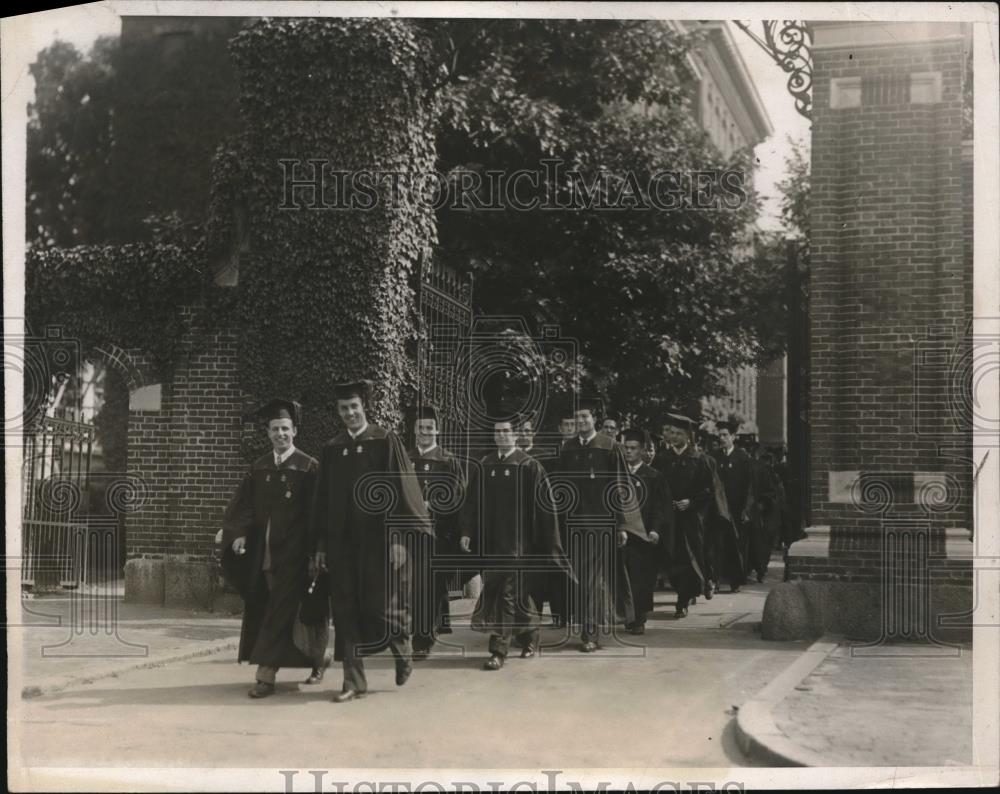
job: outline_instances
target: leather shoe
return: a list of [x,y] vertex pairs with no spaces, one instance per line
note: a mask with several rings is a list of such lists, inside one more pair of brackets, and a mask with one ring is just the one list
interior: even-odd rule
[[695,605],[697,602],[697,598],[695,597],[691,597],[689,601],[689,605]]
[[536,653],[536,647],[532,644],[526,645],[528,646],[523,647],[520,654],[521,658],[530,658],[534,657]]
[[275,688],[274,684],[258,681],[248,692],[248,697],[256,699],[263,698],[275,694]]
[[446,625],[442,625],[438,630],[438,634],[452,634],[453,630],[450,626]]
[[303,682],[308,685],[312,685],[321,683],[324,677],[325,671],[323,667],[315,667],[311,672],[308,678]]
[[348,702],[352,700],[359,699],[364,696],[365,693],[352,689],[346,689],[334,694],[331,702],[340,703]]
[[644,635],[645,631],[644,624],[635,624],[629,629],[629,633],[635,635]]
[[412,649],[412,657],[413,661],[420,661],[424,660],[429,656],[431,648],[430,646],[418,645]]
[[738,593],[740,590],[740,586],[738,585],[731,585],[730,592],[733,593]]
[[766,571],[762,573],[757,573],[757,574],[756,578],[758,583],[763,583],[764,580],[766,575]]
[[493,671],[501,669],[504,664],[504,657],[499,654],[492,654],[490,658],[484,663],[483,668],[485,670]]
[[397,686],[401,686],[405,684],[409,678],[412,672],[412,663],[407,659],[396,662],[396,671],[395,682]]
[[712,600],[714,593],[714,588],[712,584],[708,584],[705,591],[704,595],[707,600]]
[[683,608],[678,608],[675,612],[675,619],[680,619],[685,617],[688,615],[688,611],[686,607],[681,607]]
[[596,642],[588,641],[583,643],[581,647],[581,651],[585,653],[589,653],[596,652],[599,646]]

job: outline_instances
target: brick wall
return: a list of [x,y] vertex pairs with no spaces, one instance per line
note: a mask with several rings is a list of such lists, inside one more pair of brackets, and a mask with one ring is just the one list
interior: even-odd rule
[[230,331],[207,331],[200,323],[197,312],[189,310],[185,313],[189,329],[184,340],[184,352],[175,368],[171,382],[162,384],[160,410],[132,410],[129,419],[128,471],[145,480],[148,497],[140,511],[129,515],[126,527],[127,558],[159,558],[181,556],[196,560],[209,559],[225,506],[246,464],[241,456],[242,408],[237,369],[236,334]]
[[[971,294],[971,178],[962,158],[962,112],[963,41],[815,50],[813,71],[811,293],[811,524],[831,527],[830,558],[796,558],[794,545],[789,562],[792,577],[878,581],[882,532],[893,521],[922,520],[938,535],[947,527],[971,527],[971,442],[962,396],[965,384],[960,367],[969,348],[967,333],[972,311]],[[830,501],[829,473],[856,471],[873,475],[867,487],[854,490],[863,503]],[[911,74],[939,73],[941,101],[919,104],[911,101]],[[843,107],[831,107],[831,90],[851,92],[850,82],[833,87],[834,79],[861,78],[853,87],[860,104],[834,97]],[[934,473],[940,483],[913,487],[913,473]],[[934,568],[933,577],[954,573]]]

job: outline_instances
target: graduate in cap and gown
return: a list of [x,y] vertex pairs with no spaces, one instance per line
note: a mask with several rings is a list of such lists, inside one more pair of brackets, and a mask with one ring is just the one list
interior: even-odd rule
[[617,619],[630,624],[634,619],[634,608],[627,574],[616,548],[625,545],[630,534],[647,543],[648,538],[637,503],[631,495],[625,460],[621,446],[606,434],[597,432],[595,425],[600,408],[600,400],[581,400],[575,414],[578,434],[565,443],[552,479],[558,502],[567,502],[563,513],[571,565],[579,583],[571,589],[572,608],[581,626],[581,651],[590,653],[599,649],[599,632],[611,633]]
[[693,441],[695,421],[681,414],[673,412],[666,415],[663,422],[663,434],[667,444],[665,449],[655,457],[654,465],[666,478],[673,499],[675,525],[674,540],[669,562],[668,576],[677,594],[675,618],[686,617],[688,605],[706,588],[704,549],[705,530],[704,526],[705,512],[714,496],[712,470],[706,456],[695,448]]
[[485,670],[498,670],[504,665],[512,639],[521,646],[521,658],[530,658],[537,652],[540,611],[531,593],[537,592],[537,580],[554,566],[571,575],[559,538],[557,510],[546,472],[540,463],[517,447],[516,423],[506,418],[501,407],[491,412],[498,418],[493,424],[496,449],[471,468],[469,494],[462,516],[461,549],[469,553],[474,545],[480,550],[476,560],[483,572],[483,587],[472,616],[472,629],[490,634],[489,647],[490,657],[484,664]]
[[752,462],[748,454],[735,445],[736,422],[716,422],[721,447],[714,453],[716,469],[724,491],[728,516],[735,528],[735,532],[724,527],[720,528],[717,554],[719,573],[727,579],[731,592],[737,592],[746,581],[745,561],[748,555],[755,498],[753,484],[754,476]]
[[674,510],[668,484],[662,474],[643,461],[643,452],[650,440],[648,432],[638,429],[630,429],[623,432],[623,447],[630,483],[635,494],[649,539],[645,541],[630,533],[621,553],[631,586],[634,605],[634,620],[625,627],[632,634],[643,635],[647,614],[653,611],[653,595],[660,564],[664,556],[660,547],[670,548],[673,541]]
[[307,684],[322,680],[328,632],[326,617],[319,626],[316,646],[303,651],[293,640],[293,628],[309,583],[309,556],[308,517],[316,481],[317,461],[293,446],[301,412],[297,403],[275,398],[261,409],[258,416],[264,421],[273,449],[253,462],[230,501],[223,517],[223,568],[245,601],[238,655],[238,660],[257,664],[256,685],[247,693],[255,699],[274,694],[276,674],[281,667],[312,668]]
[[347,702],[367,693],[367,680],[362,657],[389,648],[395,659],[397,687],[406,683],[412,671],[411,622],[410,607],[414,577],[427,562],[432,529],[416,475],[400,438],[394,433],[367,421],[371,382],[361,381],[335,386],[334,394],[338,415],[347,427],[323,447],[310,525],[316,551],[315,566],[329,569],[337,656],[343,664],[344,678],[342,690],[333,697],[334,702]]
[[440,428],[438,414],[434,406],[422,405],[410,411],[410,418],[413,425],[415,445],[408,453],[421,487],[423,498],[434,527],[433,555],[434,565],[427,579],[428,591],[419,599],[414,599],[414,629],[413,648],[415,660],[425,657],[435,642],[438,634],[452,632],[449,622],[450,610],[448,587],[450,579],[457,575],[462,586],[475,575],[475,571],[456,571],[437,564],[438,558],[453,557],[460,554],[458,520],[465,497],[466,484],[463,470],[458,458],[438,444]]
[[754,571],[758,582],[763,582],[769,565],[771,554],[776,544],[781,521],[778,494],[780,483],[768,461],[745,452],[751,466],[751,495],[748,501],[748,521],[749,537],[745,562],[747,576]]

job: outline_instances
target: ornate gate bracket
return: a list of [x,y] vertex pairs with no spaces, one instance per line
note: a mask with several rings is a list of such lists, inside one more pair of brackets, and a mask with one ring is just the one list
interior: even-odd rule
[[756,34],[747,22],[734,20],[734,24],[742,30],[759,46],[789,75],[787,87],[796,104],[796,110],[807,119],[811,119],[812,100],[811,93],[812,81],[811,34],[805,22],[800,20],[760,20],[763,31],[763,38]]

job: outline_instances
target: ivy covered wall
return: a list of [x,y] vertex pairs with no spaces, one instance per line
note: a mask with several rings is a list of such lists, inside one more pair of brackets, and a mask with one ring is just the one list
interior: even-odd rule
[[239,225],[244,231],[239,262],[240,365],[245,390],[256,401],[280,394],[300,400],[306,409],[299,445],[314,452],[338,427],[331,405],[332,384],[346,379],[371,378],[378,383],[373,412],[376,421],[397,421],[401,389],[415,377],[405,344],[413,332],[415,307],[409,277],[420,256],[436,239],[433,211],[425,203],[405,202],[393,207],[382,183],[376,207],[368,210],[311,209],[308,189],[295,194],[302,209],[283,209],[285,178],[279,160],[325,160],[341,171],[371,170],[428,173],[435,165],[430,49],[409,22],[354,19],[263,19],[250,22],[230,43],[240,80],[239,104],[246,132],[234,143]]

